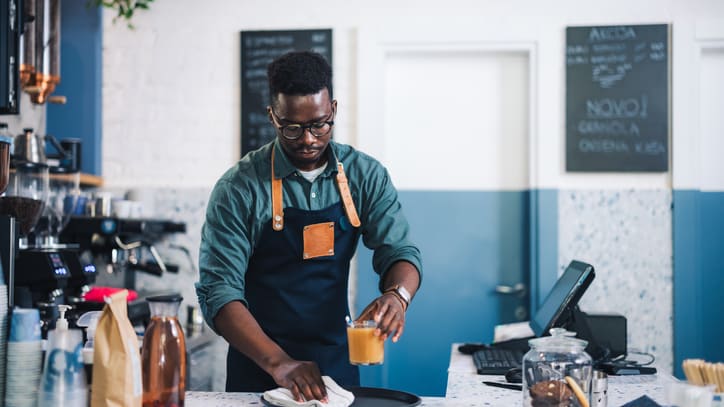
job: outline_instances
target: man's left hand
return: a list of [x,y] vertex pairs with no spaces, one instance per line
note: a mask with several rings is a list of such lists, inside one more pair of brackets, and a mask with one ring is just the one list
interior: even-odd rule
[[375,334],[385,340],[392,334],[392,342],[397,342],[404,331],[405,319],[405,310],[401,300],[392,293],[387,293],[378,297],[368,305],[357,319],[358,321],[369,320],[375,320],[377,327]]

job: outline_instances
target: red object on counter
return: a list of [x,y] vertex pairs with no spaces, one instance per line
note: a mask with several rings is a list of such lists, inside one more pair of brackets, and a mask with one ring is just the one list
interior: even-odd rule
[[[90,289],[84,296],[85,300],[89,302],[105,303],[105,298],[117,292],[125,289],[122,288],[97,286]],[[128,289],[127,302],[130,302],[139,297],[136,291]]]

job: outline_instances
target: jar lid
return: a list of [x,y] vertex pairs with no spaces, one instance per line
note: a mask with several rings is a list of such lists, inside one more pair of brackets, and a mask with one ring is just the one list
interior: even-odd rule
[[13,142],[13,138],[8,136],[2,135],[0,135],[0,141],[1,143],[12,144]]
[[531,348],[535,348],[538,350],[567,348],[579,349],[583,349],[587,346],[588,342],[584,340],[575,337],[576,333],[567,330],[563,328],[553,328],[549,330],[551,336],[542,337],[529,340],[529,344]]
[[160,295],[149,297],[146,298],[146,301],[151,302],[179,302],[183,300],[183,297],[179,294],[170,294],[166,295]]
[[44,171],[48,169],[48,165],[45,163],[28,161],[24,160],[16,160],[12,159],[10,163],[10,168],[19,169],[28,172],[33,172],[37,171],[39,172]]

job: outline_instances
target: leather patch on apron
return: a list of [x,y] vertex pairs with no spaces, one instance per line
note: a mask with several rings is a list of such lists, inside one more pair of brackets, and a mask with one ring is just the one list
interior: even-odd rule
[[324,222],[305,226],[303,229],[303,259],[310,259],[318,257],[329,256],[334,255],[334,222]]

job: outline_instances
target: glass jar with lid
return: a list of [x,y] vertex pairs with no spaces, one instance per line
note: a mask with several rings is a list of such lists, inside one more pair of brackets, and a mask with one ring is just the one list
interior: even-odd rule
[[550,330],[551,336],[533,339],[529,341],[530,349],[523,358],[523,406],[528,407],[548,406],[553,407],[583,406],[590,404],[590,397],[593,363],[591,356],[585,352],[587,341],[575,338],[575,332],[569,332],[562,328],[554,328]]

